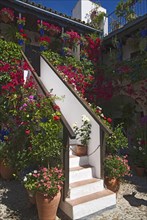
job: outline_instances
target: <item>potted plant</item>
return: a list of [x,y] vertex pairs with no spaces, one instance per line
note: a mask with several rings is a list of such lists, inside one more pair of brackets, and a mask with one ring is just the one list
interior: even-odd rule
[[87,149],[88,143],[90,139],[91,128],[91,124],[89,119],[86,115],[82,115],[82,124],[79,128],[77,125],[77,124],[76,122],[73,126],[73,129],[76,135],[76,139],[80,141],[80,145],[79,143],[76,147],[76,155],[79,156],[83,156],[87,155]]
[[20,30],[22,30],[25,25],[26,21],[26,18],[24,17],[17,17],[17,22],[19,31]]
[[76,32],[72,30],[71,31],[67,31],[64,33],[62,33],[61,38],[66,45],[67,46],[68,46],[73,49],[74,48],[79,44],[80,44],[80,42],[81,36]]
[[14,19],[14,11],[9,8],[2,8],[0,11],[0,16],[3,22],[8,23],[13,21]]
[[123,124],[122,123],[118,124],[114,129],[112,129],[113,131],[111,135],[107,135],[106,138],[106,146],[107,150],[106,150],[108,154],[110,154],[108,153],[114,154],[118,153],[121,149],[124,149],[128,147],[128,140],[124,133],[123,126]]
[[13,166],[14,162],[13,158],[12,153],[10,150],[9,145],[10,131],[7,127],[3,125],[1,128],[0,133],[0,173],[3,179],[7,180],[11,180],[13,178],[14,168]]
[[42,51],[48,49],[48,47],[50,43],[51,40],[50,39],[48,36],[42,36],[42,38],[41,36],[39,40],[40,46],[40,48]]
[[22,181],[22,182],[24,186],[27,191],[28,196],[29,200],[30,203],[32,204],[36,204],[35,192],[36,190],[36,175],[37,171],[35,169],[34,171],[27,173],[24,177]]
[[136,143],[135,143],[130,151],[130,155],[133,163],[134,163],[136,172],[138,176],[143,176],[145,168],[145,164],[146,150],[146,145],[145,140],[141,139],[142,138],[137,138]]
[[23,182],[25,187],[30,190],[30,189],[34,191],[35,193],[37,206],[38,214],[40,220],[53,219],[55,219],[58,206],[60,201],[61,195],[61,191],[64,181],[64,177],[62,169],[58,167],[46,168],[47,167],[42,167],[37,170],[35,170],[24,177]]
[[124,177],[125,175],[129,175],[130,173],[130,168],[128,164],[127,156],[119,157],[121,156],[115,155],[111,155],[111,154],[107,156],[106,157],[104,161],[105,181],[104,179],[104,181],[107,188],[115,192],[117,192],[119,189],[120,183],[120,179]]
[[132,147],[130,149],[130,155],[132,164],[134,164],[134,167],[136,172],[138,176],[143,176],[144,174],[146,164],[147,152],[147,116],[143,116],[140,120],[137,125],[138,125],[134,131],[134,137],[132,137]]
[[24,31],[20,32],[16,32],[16,39],[18,40],[18,44],[21,45],[23,45],[27,40],[27,36],[24,32]]

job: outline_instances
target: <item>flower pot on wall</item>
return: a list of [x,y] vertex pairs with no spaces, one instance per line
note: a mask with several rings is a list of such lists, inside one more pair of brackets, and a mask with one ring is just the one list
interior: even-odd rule
[[56,219],[56,215],[57,211],[61,196],[61,192],[59,191],[56,196],[53,197],[53,198],[49,196],[44,196],[44,194],[39,192],[36,192],[36,198],[37,208],[39,219],[40,220],[54,220]]
[[19,38],[18,43],[19,45],[23,45],[24,44],[24,40],[20,39]]
[[1,20],[5,23],[7,23],[11,22],[10,18],[5,14],[2,14],[1,16]]

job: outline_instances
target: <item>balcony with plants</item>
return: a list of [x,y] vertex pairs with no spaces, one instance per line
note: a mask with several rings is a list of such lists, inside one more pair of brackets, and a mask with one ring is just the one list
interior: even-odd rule
[[108,19],[109,23],[108,28],[109,26],[109,33],[111,33],[111,32],[119,29],[123,27],[133,21],[138,20],[145,16],[146,16],[147,9],[147,5],[146,0],[125,0],[127,1],[121,0],[116,7],[115,11],[108,15]]

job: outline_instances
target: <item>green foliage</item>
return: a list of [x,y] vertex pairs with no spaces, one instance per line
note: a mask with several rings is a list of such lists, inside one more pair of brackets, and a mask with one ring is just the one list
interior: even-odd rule
[[73,68],[81,70],[82,74],[85,74],[83,75],[88,76],[90,74],[94,75],[94,67],[92,63],[89,59],[85,58],[80,59],[82,60],[78,60],[73,56],[66,56],[64,57],[55,52],[54,52],[50,50],[46,51],[45,50],[42,54],[55,66],[61,65],[72,66]]
[[116,7],[115,13],[118,17],[122,17],[124,16],[128,22],[129,21],[130,21],[136,18],[136,15],[132,6],[134,6],[137,2],[141,2],[143,0],[128,0],[124,2],[124,0],[121,0]]
[[40,192],[44,194],[44,196],[47,196],[54,197],[62,188],[64,180],[63,172],[61,168],[56,167],[50,168],[42,167],[38,170],[34,170],[34,171],[29,173],[24,177],[23,182],[24,185],[26,189],[36,192]]
[[12,41],[16,43],[17,41],[16,37],[17,27],[13,24],[9,25],[8,25],[5,27],[4,28],[2,31],[2,33],[6,41]]
[[128,141],[123,132],[123,124],[118,124],[114,129],[112,135],[107,135],[106,138],[106,146],[109,153],[114,154],[118,152],[120,150],[118,149],[123,149],[127,147],[128,147]]
[[106,17],[106,13],[99,10],[100,5],[96,5],[87,15],[87,18],[89,22],[94,28],[99,29],[101,28],[101,24],[104,18],[105,15]]
[[73,125],[73,129],[76,135],[76,139],[80,141],[80,143],[84,146],[88,146],[88,141],[90,140],[91,126],[90,121],[88,117],[84,115],[82,115],[82,124],[79,128],[76,123]]
[[110,178],[121,178],[125,176],[125,175],[129,175],[130,169],[130,167],[128,165],[128,159],[127,161],[126,157],[120,157],[116,155],[108,155],[105,159],[104,164],[105,176],[106,176]]
[[21,49],[20,51],[20,46],[12,42],[7,42],[1,39],[0,40],[0,60],[8,63],[12,63],[10,64],[13,65],[15,64],[16,66],[16,60],[20,60],[22,58]]
[[62,57],[57,53],[50,50],[46,51],[42,52],[42,54],[55,66],[63,64],[62,63]]

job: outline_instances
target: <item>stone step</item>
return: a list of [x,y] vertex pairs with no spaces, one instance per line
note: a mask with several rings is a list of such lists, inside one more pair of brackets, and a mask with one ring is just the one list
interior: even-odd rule
[[84,180],[93,178],[93,167],[89,165],[86,165],[82,166],[74,167],[70,168],[69,177],[69,183],[71,183]]
[[[80,197],[75,199],[70,199],[68,198],[62,203],[60,205],[62,208],[62,210],[66,210],[66,214],[68,215],[70,219],[74,220],[83,219],[88,220],[88,216],[101,212],[108,209],[114,208],[116,205],[116,194],[109,190],[106,189],[99,192],[94,193],[89,195]],[[84,218],[85,217],[87,218]]]
[[84,180],[71,183],[70,186],[70,199],[73,199],[78,198],[82,196],[89,195],[96,192],[100,191],[104,189],[103,182],[102,178],[101,180],[96,178],[92,178],[90,179]]
[[75,167],[86,165],[88,164],[88,156],[83,156],[81,157],[73,155],[70,155],[69,162],[69,166],[70,168]]

